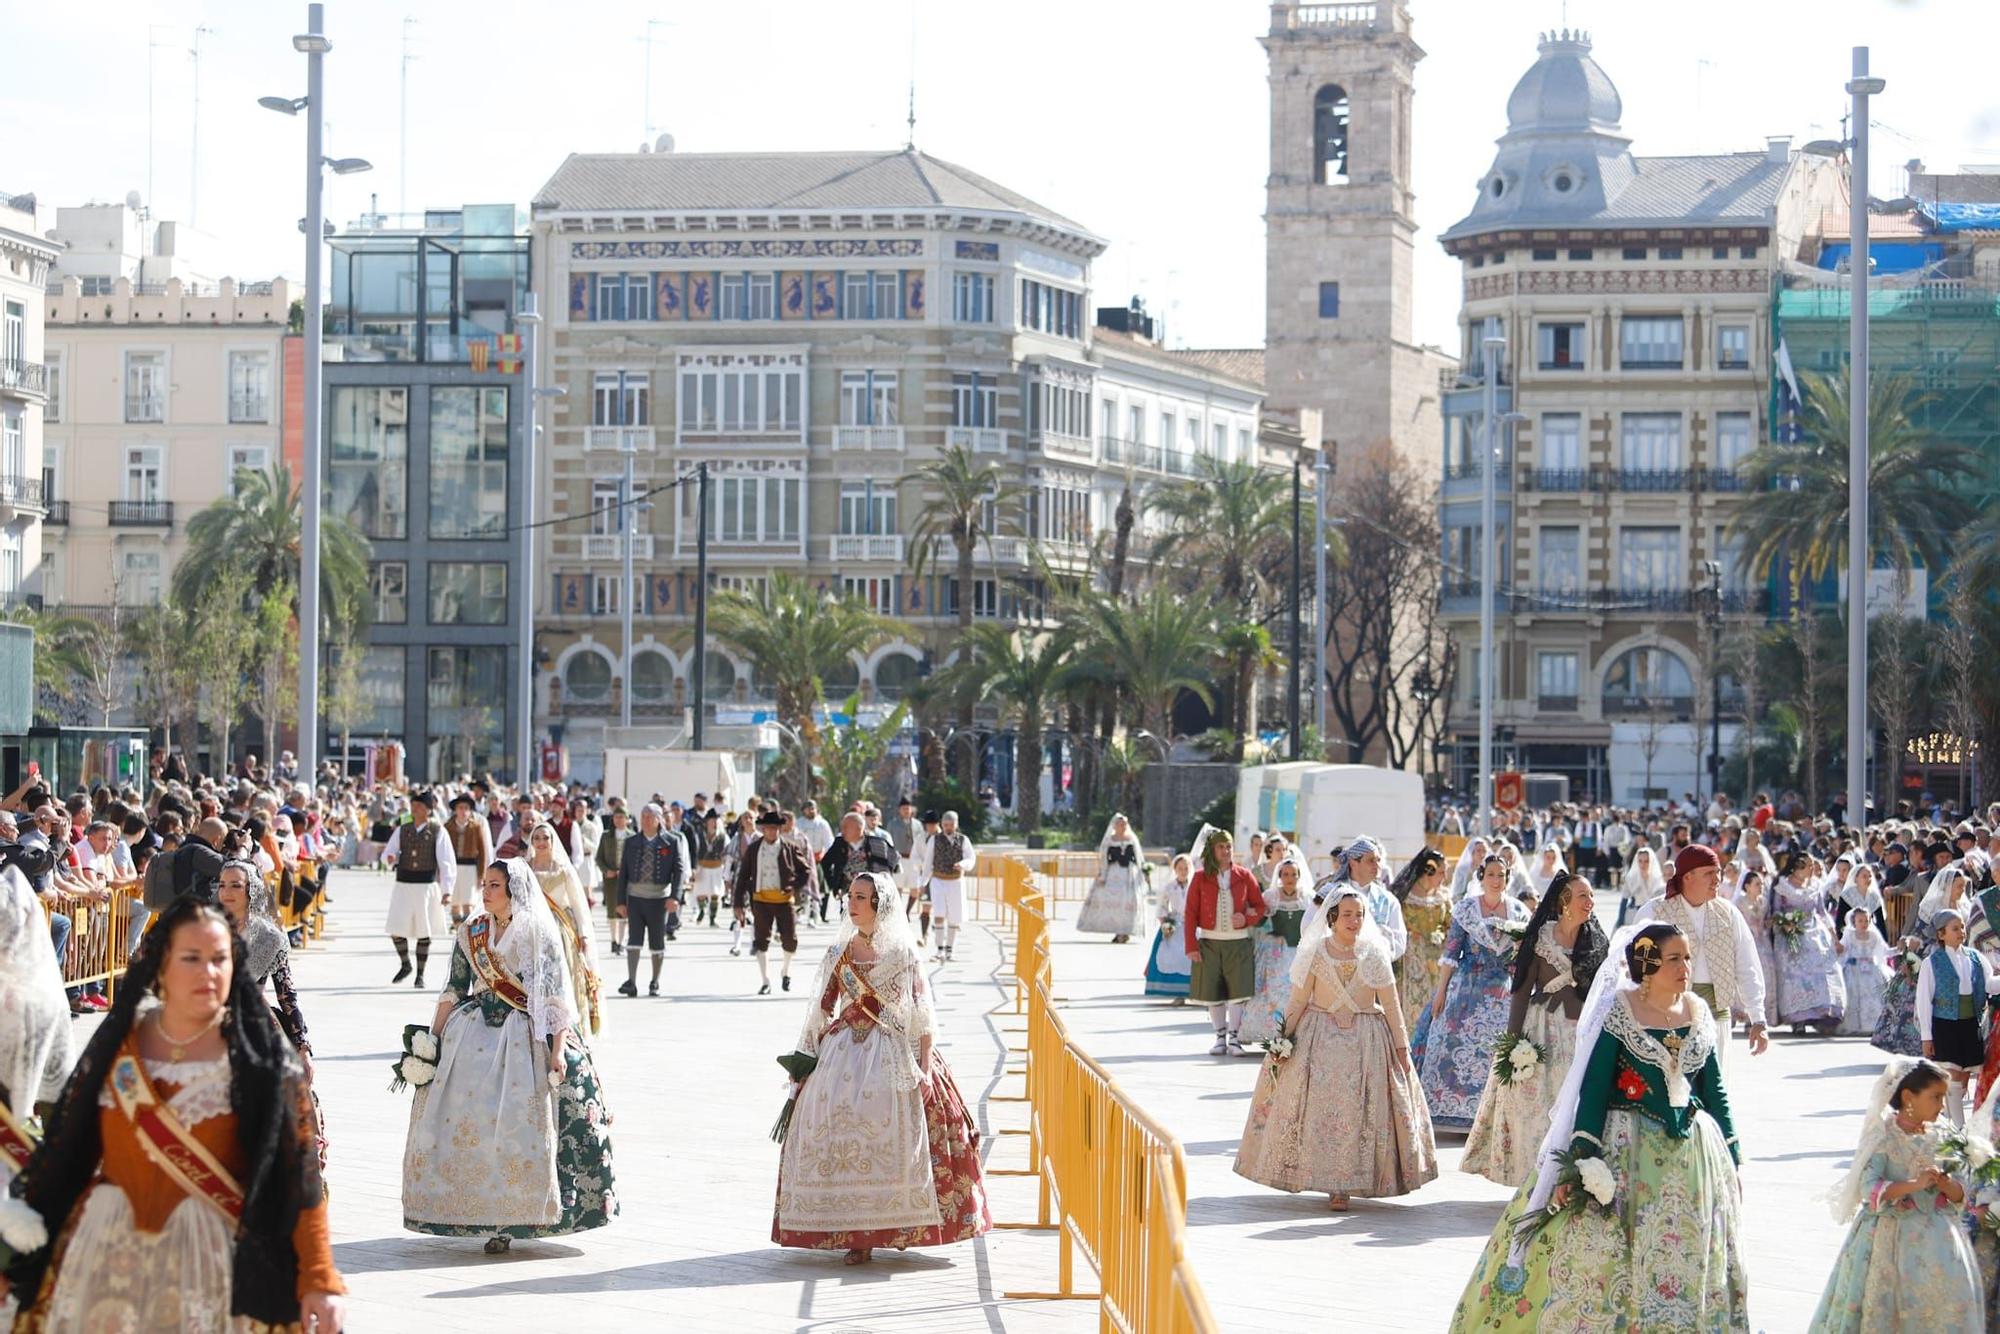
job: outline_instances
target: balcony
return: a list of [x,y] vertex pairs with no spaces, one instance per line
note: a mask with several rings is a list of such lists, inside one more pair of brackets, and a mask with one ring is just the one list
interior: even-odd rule
[[1025,539],[1018,537],[996,537],[976,548],[975,557],[983,562],[999,565],[1017,565],[1025,562],[1031,544]]
[[1538,711],[1546,713],[1574,713],[1578,711],[1579,699],[1575,694],[1562,695],[1540,694],[1537,699]]
[[18,359],[0,359],[0,391],[21,395],[45,396],[47,389],[47,370],[44,364]]
[[1687,469],[1616,469],[1610,471],[1611,488],[1626,493],[1670,493],[1690,490],[1697,474]]
[[904,428],[898,425],[844,424],[832,427],[832,448],[837,452],[870,453],[899,453],[905,450]]
[[70,520],[70,502],[66,500],[45,500],[44,524],[68,526]]
[[165,421],[164,395],[126,395],[124,407],[124,420],[128,423],[160,423]]
[[1684,369],[1684,359],[1679,357],[1671,358],[1628,358],[1621,358],[1620,369],[1626,371],[1679,371]]
[[253,394],[231,393],[229,401],[229,421],[233,424],[261,424],[270,422],[270,397],[265,394]]
[[1591,488],[1591,475],[1588,470],[1572,468],[1536,468],[1523,470],[1522,487],[1524,491],[1551,493],[1577,493]]
[[173,502],[161,500],[114,500],[108,504],[108,523],[113,527],[170,528],[173,523]]
[[1038,446],[1045,455],[1087,461],[1093,457],[1093,444],[1089,438],[1045,429],[1038,434]]
[[963,448],[975,454],[1004,454],[1007,449],[1006,432],[996,428],[973,426],[952,426],[947,428],[947,444],[952,447]]
[[654,430],[649,426],[592,425],[586,428],[585,446],[586,452],[626,452],[651,453],[654,449]]
[[1747,479],[1743,473],[1734,469],[1704,469],[1701,476],[1701,488],[1714,493],[1740,493],[1746,489]]
[[44,508],[43,482],[40,476],[0,475],[0,516],[12,517],[24,511],[38,511]]
[[[1602,616],[1636,614],[1699,614],[1706,609],[1712,596],[1707,589],[1680,589],[1637,587],[1615,587],[1584,590],[1548,590],[1518,591],[1513,596],[1514,610],[1539,614],[1572,614]],[[1770,599],[1765,588],[1723,590],[1720,611],[1726,615],[1769,614]],[[1466,585],[1464,590],[1476,597],[1476,587]],[[1457,585],[1447,586],[1447,594],[1457,590]]]
[[[624,555],[623,535],[615,533],[609,534],[586,534],[583,539],[583,559],[587,561],[605,561],[622,560]],[[636,534],[633,539],[633,560],[650,562],[653,558],[654,540],[653,534]]]
[[1103,460],[1109,464],[1123,464],[1153,471],[1165,472],[1165,453],[1160,446],[1107,436],[1102,442]]
[[831,558],[836,562],[863,561],[901,564],[904,559],[905,539],[901,534],[838,534],[831,538]]

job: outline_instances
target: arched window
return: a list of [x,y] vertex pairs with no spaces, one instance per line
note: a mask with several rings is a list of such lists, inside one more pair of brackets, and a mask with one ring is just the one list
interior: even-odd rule
[[703,695],[706,700],[727,700],[734,696],[737,672],[735,663],[722,653],[712,649],[707,652],[704,662]]
[[672,691],[674,676],[672,664],[664,654],[657,651],[641,650],[635,652],[632,665],[632,697],[635,703],[648,704],[662,704],[668,701]]
[[612,663],[603,654],[587,649],[576,653],[570,658],[563,671],[564,692],[570,700],[577,702],[602,702],[609,699],[613,672]]
[[908,688],[921,678],[921,662],[911,654],[896,652],[887,655],[878,662],[874,677],[878,697],[886,701],[899,700]]
[[1684,710],[1691,704],[1694,691],[1691,673],[1681,658],[1665,649],[1654,647],[1640,647],[1626,651],[1615,660],[1606,675],[1603,692],[1605,708],[1611,712],[1631,712],[1655,709]]
[[1348,182],[1350,104],[1346,90],[1331,84],[1320,89],[1315,98],[1313,126],[1315,182],[1322,184],[1344,184]]
[[860,688],[860,669],[851,658],[843,658],[838,665],[824,675],[821,682],[822,690],[829,707],[838,708]]

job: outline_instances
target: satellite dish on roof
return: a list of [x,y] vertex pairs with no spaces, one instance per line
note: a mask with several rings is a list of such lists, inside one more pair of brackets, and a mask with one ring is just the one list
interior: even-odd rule
[[142,202],[142,195],[135,189],[127,192],[125,196],[125,205],[136,212],[140,209]]

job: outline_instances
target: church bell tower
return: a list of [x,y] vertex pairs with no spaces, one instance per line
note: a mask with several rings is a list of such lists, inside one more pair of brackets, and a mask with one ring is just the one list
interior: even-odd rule
[[1430,467],[1441,455],[1438,373],[1449,361],[1414,345],[1411,286],[1416,221],[1410,176],[1414,68],[1425,54],[1413,39],[1405,0],[1323,3],[1275,0],[1266,37],[1271,99],[1270,173],[1267,184],[1266,401],[1275,409],[1317,408],[1337,460],[1385,442]]

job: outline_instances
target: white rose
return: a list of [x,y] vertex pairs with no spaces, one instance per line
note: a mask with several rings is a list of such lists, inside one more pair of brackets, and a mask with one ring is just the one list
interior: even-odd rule
[[412,1053],[425,1061],[435,1062],[439,1054],[438,1044],[436,1036],[427,1030],[420,1030],[412,1036]]
[[1516,1072],[1523,1072],[1532,1068],[1539,1063],[1539,1058],[1533,1046],[1525,1042],[1519,1042],[1510,1050],[1509,1061]]
[[405,1082],[414,1087],[423,1087],[432,1081],[435,1075],[436,1067],[428,1062],[414,1057],[407,1057],[400,1065],[400,1073]]
[[1992,1142],[1980,1136],[1967,1135],[1967,1157],[1970,1168],[1975,1171],[1981,1169],[1994,1158],[1996,1150]]
[[1616,1191],[1615,1179],[1608,1165],[1600,1158],[1581,1159],[1578,1166],[1581,1183],[1586,1191],[1602,1206],[1609,1206],[1615,1197]]
[[13,1197],[0,1197],[0,1240],[19,1255],[38,1251],[47,1244],[48,1235],[42,1216],[24,1201]]

